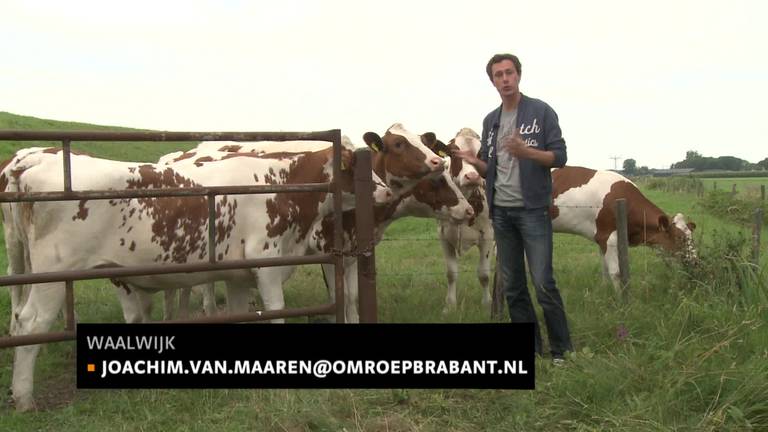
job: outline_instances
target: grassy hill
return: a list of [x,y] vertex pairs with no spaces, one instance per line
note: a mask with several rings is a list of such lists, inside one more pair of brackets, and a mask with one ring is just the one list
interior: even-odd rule
[[[197,145],[198,142],[72,142],[72,148],[100,157],[109,159],[148,162],[156,162],[160,156],[174,151],[190,149]],[[68,122],[17,115],[5,112],[0,112],[0,130],[35,130],[100,131],[137,131],[142,129],[134,129],[112,126],[105,126],[74,122]],[[61,142],[49,141],[0,141],[0,160],[6,160],[20,148],[47,146],[60,146]]]

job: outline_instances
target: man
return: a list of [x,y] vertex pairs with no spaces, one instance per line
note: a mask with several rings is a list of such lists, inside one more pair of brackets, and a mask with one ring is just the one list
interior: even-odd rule
[[512,54],[497,54],[492,57],[486,67],[486,72],[501,97],[502,104],[484,118],[480,153],[475,155],[468,151],[455,153],[477,168],[479,173],[487,179],[486,191],[497,244],[498,259],[511,322],[533,322],[535,327],[535,349],[538,354],[542,353],[541,334],[527,286],[524,261],[526,255],[537,299],[543,310],[549,338],[551,352],[554,364],[562,364],[566,351],[572,351],[572,346],[564,306],[553,275],[552,262],[553,237],[550,213],[552,187],[550,167],[563,167],[567,159],[566,147],[555,111],[543,101],[523,95],[519,89],[521,66],[519,59]]

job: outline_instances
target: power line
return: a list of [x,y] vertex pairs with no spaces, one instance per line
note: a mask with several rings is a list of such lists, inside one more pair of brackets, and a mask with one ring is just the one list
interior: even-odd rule
[[612,156],[614,157],[609,157],[609,159],[613,159],[614,161],[614,170],[617,170],[617,161],[623,158],[620,156]]

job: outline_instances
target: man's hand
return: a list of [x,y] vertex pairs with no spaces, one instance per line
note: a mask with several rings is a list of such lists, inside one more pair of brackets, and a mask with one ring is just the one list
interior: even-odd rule
[[455,150],[450,156],[455,156],[460,158],[473,165],[477,164],[478,160],[477,155],[470,150]]
[[512,134],[502,137],[500,146],[507,151],[513,156],[519,159],[527,159],[531,158],[531,150],[522,139],[517,129],[516,128]]
[[486,174],[487,164],[482,160],[477,157],[477,155],[470,150],[456,150],[450,155],[460,158],[470,164],[474,166],[477,170],[481,177],[485,178]]
[[500,147],[510,152],[511,155],[519,159],[529,159],[545,167],[552,167],[555,160],[555,155],[552,151],[540,150],[534,147],[528,146],[521,138],[517,129],[511,134],[501,138]]

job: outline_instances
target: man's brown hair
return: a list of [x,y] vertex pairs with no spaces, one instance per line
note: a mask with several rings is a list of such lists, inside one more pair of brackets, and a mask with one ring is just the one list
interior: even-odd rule
[[496,54],[491,58],[487,64],[486,69],[487,74],[490,80],[493,81],[492,70],[492,65],[501,62],[505,60],[510,60],[514,65],[516,69],[518,76],[522,75],[521,74],[521,64],[517,56],[510,54],[507,53],[503,54]]

